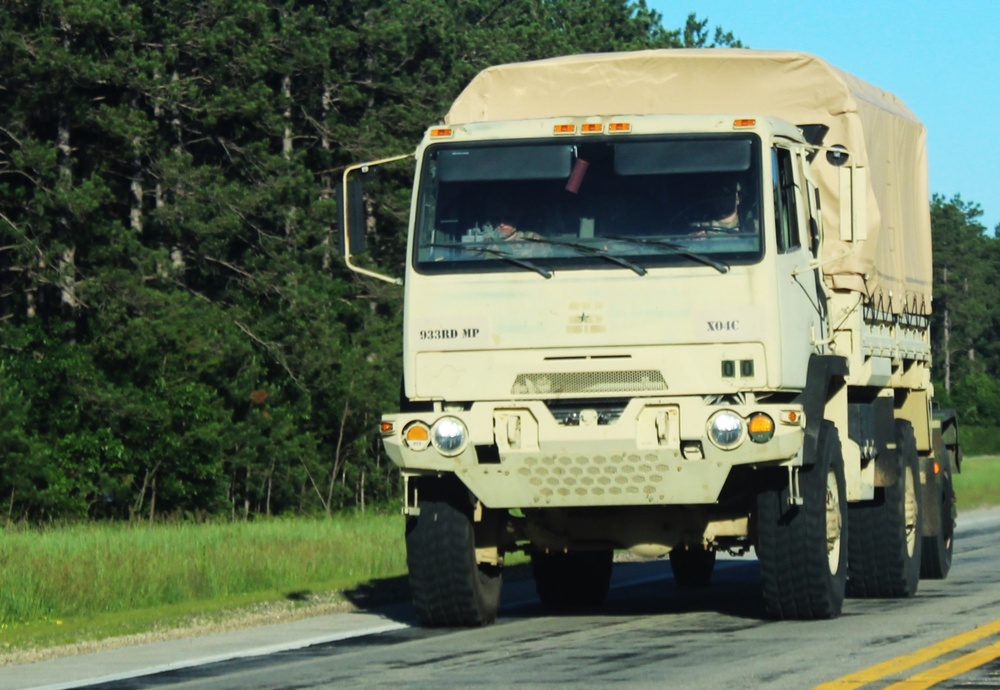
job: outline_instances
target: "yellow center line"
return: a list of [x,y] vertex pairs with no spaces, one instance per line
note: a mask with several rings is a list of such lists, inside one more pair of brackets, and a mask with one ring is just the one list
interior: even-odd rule
[[[929,661],[1000,632],[1000,619],[918,650],[886,661],[818,686],[813,690],[844,690],[857,688],[925,663]],[[956,663],[978,653],[975,652],[948,663]],[[925,686],[899,685],[899,688],[931,687]],[[978,665],[989,662],[994,656],[981,661]],[[979,650],[984,652],[1000,644]],[[973,665],[966,670],[977,667]],[[950,665],[945,663],[941,668]]]
[[916,674],[910,678],[889,686],[884,690],[924,690],[933,686],[938,683],[955,677],[986,664],[1000,656],[1000,641],[979,649],[923,672]]

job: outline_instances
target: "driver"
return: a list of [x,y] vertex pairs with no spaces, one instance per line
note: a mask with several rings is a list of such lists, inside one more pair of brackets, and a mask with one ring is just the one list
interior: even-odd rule
[[542,237],[538,234],[530,231],[520,231],[512,224],[505,222],[501,222],[496,226],[496,230],[499,235],[501,240],[505,242],[508,241],[526,239],[539,239]]
[[535,242],[530,240],[543,240],[542,235],[532,231],[520,230],[516,225],[502,220],[495,227],[495,235],[497,240],[492,246],[496,248],[503,246],[518,256],[533,257],[549,256],[552,248],[541,242]]
[[728,180],[720,183],[707,192],[704,200],[702,219],[691,224],[694,228],[698,229],[737,232],[742,230],[739,211],[740,203],[740,185],[734,180]]

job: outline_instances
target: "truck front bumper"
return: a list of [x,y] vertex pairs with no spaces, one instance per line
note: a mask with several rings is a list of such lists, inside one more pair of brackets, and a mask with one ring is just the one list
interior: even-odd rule
[[[740,465],[800,464],[805,422],[801,405],[707,405],[702,398],[637,398],[630,401],[622,413],[613,423],[598,424],[595,414],[580,414],[580,424],[559,424],[542,401],[492,402],[475,403],[469,410],[389,414],[382,417],[382,438],[389,458],[407,474],[453,473],[489,508],[715,504],[733,467]],[[754,442],[744,429],[741,440],[726,451],[709,440],[709,419],[721,410],[731,411],[746,422],[753,414],[766,413],[774,422],[773,436],[763,442]],[[406,439],[413,426],[429,431],[446,419],[452,430],[456,421],[465,429],[464,441],[442,451],[435,442]]]

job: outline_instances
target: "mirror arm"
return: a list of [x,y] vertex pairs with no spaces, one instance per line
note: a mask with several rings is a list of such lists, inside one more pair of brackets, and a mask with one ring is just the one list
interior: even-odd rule
[[359,170],[366,172],[370,167],[393,162],[413,157],[413,154],[403,154],[387,158],[355,164],[345,168],[342,178],[342,182],[345,192],[343,197],[344,201],[340,210],[341,231],[344,243],[344,257],[345,263],[349,269],[357,273],[397,285],[403,285],[402,278],[395,278],[375,272],[357,265],[353,262],[353,256],[350,243],[350,233],[348,224],[349,214],[348,202],[349,196],[346,192],[348,188],[348,177],[350,173]]

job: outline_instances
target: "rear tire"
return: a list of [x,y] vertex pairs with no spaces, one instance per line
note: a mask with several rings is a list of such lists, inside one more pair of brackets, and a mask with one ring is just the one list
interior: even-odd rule
[[537,593],[542,603],[548,607],[561,610],[595,607],[603,603],[609,588],[613,564],[613,551],[609,549],[596,551],[544,552],[537,551],[530,554]]
[[716,552],[701,547],[691,548],[678,547],[670,550],[669,557],[675,581],[678,586],[684,588],[694,588],[706,586],[710,582],[714,569],[716,558]]
[[496,618],[502,583],[502,566],[477,564],[471,505],[463,505],[465,501],[442,497],[420,501],[420,513],[407,519],[406,542],[410,585],[413,604],[420,623],[427,627],[458,626],[474,627],[492,623]]
[[778,486],[763,490],[757,497],[757,554],[760,562],[763,594],[768,614],[781,619],[820,619],[837,617],[842,610],[847,572],[847,509],[844,467],[840,440],[834,423],[824,420],[821,425],[814,464],[799,469],[799,484],[803,505],[790,505],[788,479]]
[[897,481],[891,486],[876,488],[875,500],[852,504],[849,512],[850,526],[849,555],[849,585],[852,596],[868,598],[906,598],[916,593],[920,577],[922,543],[919,492],[919,461],[912,424],[904,420],[895,420],[896,460],[899,469]]
[[[955,518],[955,496],[950,471],[945,469],[939,479],[941,489],[937,508],[940,512],[940,534],[923,537],[920,577],[924,579],[945,579],[949,573],[952,561]],[[928,506],[927,510],[933,510],[935,506]]]

